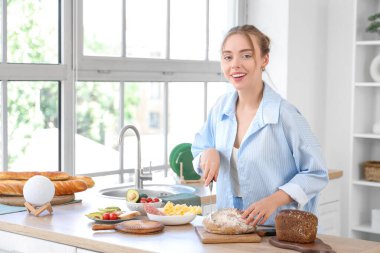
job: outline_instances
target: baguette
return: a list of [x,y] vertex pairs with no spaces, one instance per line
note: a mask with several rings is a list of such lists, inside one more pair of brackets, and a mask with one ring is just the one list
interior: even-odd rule
[[95,184],[94,180],[90,177],[86,176],[70,176],[69,180],[70,178],[71,180],[74,179],[86,181],[84,182],[86,183],[88,188],[92,188]]
[[70,176],[68,173],[64,172],[54,171],[43,172],[39,172],[33,171],[35,172],[0,172],[0,180],[27,180],[32,177],[36,175],[39,175],[44,176],[48,178],[53,181],[66,180],[68,180]]
[[55,188],[55,195],[57,196],[73,194],[77,192],[79,192],[87,190],[88,187],[85,181],[76,179],[71,179],[73,180],[59,181],[53,181]]
[[23,188],[26,181],[10,180],[3,180],[5,181],[0,181],[0,195],[17,196],[23,196]]
[[[88,187],[85,181],[77,179],[71,179],[73,180],[57,181],[52,181],[55,187],[55,196],[68,195],[73,194],[77,192],[85,191]],[[23,188],[26,182],[26,180],[4,180],[0,181],[0,195],[15,196],[23,196]]]

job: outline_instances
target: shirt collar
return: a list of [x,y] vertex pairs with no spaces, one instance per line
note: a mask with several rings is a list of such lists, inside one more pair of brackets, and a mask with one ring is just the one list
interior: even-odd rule
[[[282,99],[280,95],[273,90],[270,86],[264,83],[264,88],[263,97],[260,103],[258,110],[256,114],[256,118],[260,126],[271,123],[274,124],[278,122],[280,108],[280,104]],[[220,121],[226,119],[226,118],[235,117],[236,106],[236,102],[238,97],[237,91],[235,91],[227,98],[220,117]]]

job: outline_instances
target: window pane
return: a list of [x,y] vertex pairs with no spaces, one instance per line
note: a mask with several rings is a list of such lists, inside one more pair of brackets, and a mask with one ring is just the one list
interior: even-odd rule
[[[3,134],[3,123],[1,123],[0,126],[0,171],[2,171],[3,167]],[[2,107],[3,96],[2,92],[3,88],[3,84],[0,80],[0,122],[4,122],[2,121],[3,117],[3,105]]]
[[174,146],[184,142],[188,143],[192,143],[196,132],[202,127],[204,120],[204,104],[203,100],[204,94],[204,83],[186,82],[188,83],[169,83],[169,130],[168,141],[169,155]]
[[83,0],[83,26],[84,40],[83,51],[84,55],[101,56],[122,56],[122,0],[110,0],[106,1],[102,0]]
[[198,60],[204,60],[206,57],[206,5],[207,1],[201,0],[177,0],[170,2],[170,59]]
[[2,44],[3,38],[3,33],[2,29],[3,25],[3,6],[0,2],[0,43],[1,41],[0,46],[0,62],[2,62],[3,58],[2,51],[3,53],[3,42]]
[[215,61],[220,61],[220,49],[222,41],[225,35],[232,26],[234,26],[236,17],[235,18],[236,0],[209,0],[209,6],[210,4],[209,11],[209,59]]
[[76,113],[77,131],[75,139],[76,153],[75,157],[76,173],[79,174],[114,170],[118,169],[118,153],[117,148],[118,144],[119,118],[119,101],[120,83],[96,82],[78,82],[76,85]]
[[[125,119],[125,125],[132,124],[138,128],[141,138],[141,163],[142,167],[149,167],[151,162],[152,166],[162,165],[164,161],[164,91],[163,93],[164,83],[125,83],[124,115]],[[136,138],[132,130],[128,130],[125,135],[124,150],[124,164],[125,168],[135,168],[137,163],[137,147]]]
[[16,171],[33,171],[37,170],[44,171],[53,171],[59,169],[58,152],[59,143],[58,136],[58,124],[59,120],[58,103],[58,82],[27,81],[19,82],[8,82],[8,141],[9,153],[8,160],[9,170]]
[[224,94],[229,91],[232,91],[233,89],[232,85],[228,83],[224,82],[211,82],[207,83],[207,111],[208,113],[213,106],[214,106],[220,96]]
[[58,0],[41,0],[37,1],[33,0],[8,0],[7,19],[8,62],[15,63],[58,63],[58,49],[59,51],[58,42]]
[[127,57],[146,58],[166,58],[167,14],[167,0],[126,0],[126,47]]

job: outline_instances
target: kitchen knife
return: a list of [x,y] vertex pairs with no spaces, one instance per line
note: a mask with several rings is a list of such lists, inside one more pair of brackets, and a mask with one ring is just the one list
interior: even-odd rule
[[209,184],[210,195],[209,196],[210,209],[210,213],[214,212],[213,211],[212,195],[213,183],[213,179],[212,179]]
[[258,235],[262,237],[265,236],[275,236],[276,234],[276,232],[275,227],[271,226],[263,226],[261,225],[256,227],[256,231],[255,231]]

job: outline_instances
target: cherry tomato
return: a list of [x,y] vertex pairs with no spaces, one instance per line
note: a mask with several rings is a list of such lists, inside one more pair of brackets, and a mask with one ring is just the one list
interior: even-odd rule
[[142,199],[141,198],[140,203],[147,203],[146,199]]
[[152,198],[148,197],[150,198],[148,198],[145,200],[149,203],[152,202]]
[[103,220],[110,220],[110,213],[104,213],[102,217]]
[[109,216],[110,221],[111,220],[115,220],[119,219],[118,215],[115,213],[110,213]]
[[153,201],[154,202],[159,202],[159,199],[158,198],[154,198]]

